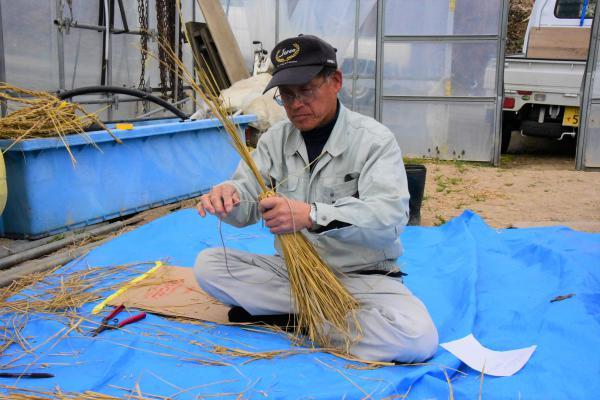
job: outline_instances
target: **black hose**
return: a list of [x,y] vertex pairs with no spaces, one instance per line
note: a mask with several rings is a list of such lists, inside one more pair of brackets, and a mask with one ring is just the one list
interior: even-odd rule
[[98,93],[114,93],[127,95],[151,102],[161,106],[174,114],[181,119],[187,119],[190,117],[170,103],[160,98],[140,90],[123,87],[111,86],[89,86],[61,92],[56,96],[62,100],[63,100],[77,96]]

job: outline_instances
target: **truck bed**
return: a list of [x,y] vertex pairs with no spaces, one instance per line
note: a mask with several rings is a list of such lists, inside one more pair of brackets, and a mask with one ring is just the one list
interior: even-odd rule
[[579,106],[581,86],[586,65],[585,61],[570,61],[526,58],[521,55],[506,56],[505,62],[504,81],[505,93],[515,93],[519,91],[530,91],[536,93],[544,93],[551,98],[546,98],[546,103],[569,106]]

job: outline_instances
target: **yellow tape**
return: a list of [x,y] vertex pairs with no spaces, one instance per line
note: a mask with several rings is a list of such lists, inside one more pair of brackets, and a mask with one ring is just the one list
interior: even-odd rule
[[448,97],[448,96],[452,96],[452,82],[450,79],[446,79],[444,83],[444,95]]
[[93,308],[92,313],[93,315],[97,314],[113,299],[117,297],[133,286],[137,283],[146,278],[153,273],[164,264],[160,261],[156,261],[155,266],[146,272],[130,281]]
[[130,130],[134,129],[134,125],[131,123],[116,123],[115,125],[115,129],[120,130]]
[[456,4],[456,0],[450,0],[449,4],[449,8],[450,12],[454,12],[455,10]]

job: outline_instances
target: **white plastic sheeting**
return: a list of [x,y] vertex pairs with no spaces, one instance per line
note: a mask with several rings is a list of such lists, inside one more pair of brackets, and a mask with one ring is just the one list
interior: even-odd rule
[[57,47],[55,29],[52,22],[56,15],[55,0],[0,0],[2,9],[2,24],[4,43],[4,55],[0,55],[5,57],[6,78],[7,82],[15,86],[44,90],[50,90],[58,88],[58,66]]
[[[338,49],[337,54],[338,63],[344,75],[345,82],[340,97],[343,103],[350,108],[370,116],[374,116],[375,92],[377,0],[278,0],[220,0],[242,52],[248,69],[251,70],[253,62],[253,41],[261,41],[265,49],[271,51],[277,41],[300,34],[314,34],[329,42]],[[275,14],[279,3],[279,14]],[[280,29],[276,33],[276,25]]]
[[275,31],[276,17],[276,0],[220,0],[225,12],[233,32],[244,58],[247,69],[251,73],[253,65],[253,41],[261,41],[264,48],[269,51],[274,47],[276,39]]
[[411,0],[407,1],[387,0],[384,17],[385,23],[384,34],[389,35],[408,35],[412,36],[431,35],[478,35],[487,34],[496,35],[499,31],[499,17],[503,0]]
[[506,21],[501,18],[507,0],[431,0],[426,2],[419,0],[406,0],[402,2],[386,0],[383,9],[383,59],[381,67],[381,121],[392,129],[405,155],[416,157],[434,157],[444,159],[460,159],[493,162],[498,159],[499,127],[499,87],[501,83],[498,72],[502,65],[499,61],[502,28]]
[[[6,68],[6,81],[13,85],[34,90],[56,91],[60,89],[59,69],[60,55],[59,49],[60,31],[54,21],[62,18],[71,18],[75,23],[89,25],[99,25],[99,12],[98,1],[81,0],[71,0],[71,8],[65,0],[0,0],[2,11],[1,25],[4,37],[4,53]],[[72,27],[63,33],[64,89],[101,85],[102,44],[104,32]],[[110,38],[111,44],[111,84],[115,86],[138,87],[141,68],[141,53],[140,36],[133,34],[112,34]],[[145,111],[142,102],[126,102],[113,107],[113,120],[132,118]],[[145,76],[147,83],[153,87],[158,87],[160,83],[158,62],[149,56],[146,62]],[[124,1],[129,30],[139,30],[139,23],[137,0]],[[155,0],[149,0],[149,15],[150,29],[156,30],[156,9]],[[183,15],[186,20],[191,20],[195,1],[189,2],[183,1]],[[123,25],[117,3],[115,1],[114,29],[122,29]],[[106,104],[85,104],[85,109],[91,112],[106,109]],[[192,65],[190,53],[184,51],[184,61],[191,71]],[[149,39],[148,46],[150,52],[157,54],[157,43]],[[97,100],[102,98],[97,96],[77,97],[76,100]],[[102,110],[99,114],[102,119],[107,119],[107,112]],[[186,104],[186,112],[192,112],[191,104]],[[173,115],[167,112],[155,115]],[[158,107],[150,105],[150,109]]]

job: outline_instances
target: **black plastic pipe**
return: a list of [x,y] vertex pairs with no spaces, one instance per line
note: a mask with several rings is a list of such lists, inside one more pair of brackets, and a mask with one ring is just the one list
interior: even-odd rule
[[158,97],[140,90],[123,87],[113,86],[89,86],[61,92],[56,96],[62,100],[83,95],[101,93],[114,93],[127,95],[151,102],[161,106],[178,117],[185,120],[190,117],[170,103]]

